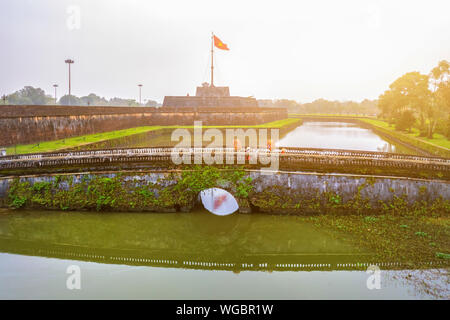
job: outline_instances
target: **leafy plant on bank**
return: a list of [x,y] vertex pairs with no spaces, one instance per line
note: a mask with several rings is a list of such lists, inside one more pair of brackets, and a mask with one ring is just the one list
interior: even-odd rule
[[64,210],[86,210],[109,211],[143,210],[144,211],[187,206],[191,206],[196,197],[201,190],[226,184],[228,190],[240,198],[247,198],[252,190],[252,179],[248,177],[243,169],[239,168],[221,170],[214,167],[203,167],[199,166],[191,170],[186,170],[179,174],[172,173],[161,179],[156,183],[146,183],[142,181],[126,179],[120,174],[111,177],[95,175],[91,176],[85,176],[75,183],[73,176],[56,176],[50,181],[35,182],[23,181],[16,179],[11,183],[8,193],[8,203],[11,208],[18,209],[26,207],[31,208],[59,209]]

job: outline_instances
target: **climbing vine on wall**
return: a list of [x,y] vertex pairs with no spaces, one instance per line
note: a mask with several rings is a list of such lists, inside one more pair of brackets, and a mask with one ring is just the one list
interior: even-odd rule
[[185,170],[180,173],[171,173],[161,178],[156,183],[148,183],[143,179],[133,179],[123,174],[119,174],[112,176],[103,176],[99,175],[85,176],[79,181],[74,181],[73,176],[58,176],[48,181],[31,182],[18,179],[12,181],[8,194],[8,203],[10,207],[15,209],[24,208],[36,208],[69,210],[124,211],[128,210],[143,211],[155,211],[180,207],[188,209],[192,207],[197,196],[200,191],[211,187],[222,186],[240,198],[247,198],[252,190],[251,178],[247,176],[244,170],[240,168],[227,169],[221,170],[215,167],[203,167],[199,166],[189,170]]

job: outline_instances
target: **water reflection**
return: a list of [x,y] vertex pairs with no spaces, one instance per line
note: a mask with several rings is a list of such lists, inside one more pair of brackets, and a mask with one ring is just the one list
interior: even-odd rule
[[[292,147],[324,148],[370,151],[387,152],[410,154],[415,154],[415,151],[404,146],[397,144],[385,137],[381,137],[369,129],[361,127],[355,123],[323,121],[305,121],[303,124],[287,133],[283,129],[277,146]],[[124,138],[108,140],[81,147],[84,149],[94,149],[128,147],[151,147],[173,146],[177,145],[179,141],[172,141],[171,137],[172,129],[162,129],[162,130],[139,134]],[[202,141],[204,147],[209,146],[210,141]]]
[[93,213],[65,212],[52,213],[44,212],[28,212],[8,214],[0,216],[0,251],[6,252],[110,263],[175,267],[240,271],[247,270],[328,270],[338,268],[350,268],[357,263],[369,263],[370,254],[362,250],[336,240],[296,217],[285,217],[264,215],[236,214],[221,217],[213,215],[205,210],[187,214],[178,213],[168,214],[114,213],[97,214]]
[[[382,286],[380,290],[367,290],[366,283],[368,275],[363,271],[340,271],[252,272],[246,271],[238,274],[227,271],[215,271],[180,268],[162,268],[98,263],[0,253],[0,299],[402,299],[435,298],[434,282],[426,283],[429,294],[410,281],[405,281],[401,278],[392,283],[383,280],[386,274],[401,277],[400,271],[382,271]],[[82,271],[81,290],[67,290],[65,286],[67,278],[66,268],[74,264],[78,265]],[[417,275],[423,272],[417,270]]]
[[336,149],[357,150],[370,151],[406,153],[411,153],[411,151],[396,145],[387,141],[376,134],[369,129],[359,127],[356,123],[332,122],[308,121],[290,132],[278,142],[278,146],[291,147],[325,148]]
[[[382,266],[382,290],[367,290],[367,264],[374,262],[369,252],[342,242],[316,228],[305,220],[292,216],[281,216],[238,214],[221,217],[206,212],[157,214],[121,213],[45,212],[31,211],[23,212],[9,211],[0,215],[0,299],[27,298],[72,298],[94,299],[103,298],[142,299],[294,299],[328,298],[339,299],[441,298],[448,293],[448,271],[437,269],[411,271],[390,269],[389,263]],[[74,264],[81,267],[83,280],[82,291],[65,290],[66,268]]]

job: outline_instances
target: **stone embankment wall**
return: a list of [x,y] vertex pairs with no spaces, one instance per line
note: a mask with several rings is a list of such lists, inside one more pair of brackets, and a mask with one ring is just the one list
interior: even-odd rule
[[187,107],[181,108],[119,107],[93,107],[71,106],[0,106],[0,126],[3,132],[0,136],[0,146],[7,146],[17,144],[22,144],[61,139],[75,136],[130,128],[139,126],[160,125],[193,125],[195,120],[203,121],[203,125],[254,125],[287,118],[287,109],[249,108],[191,108]]
[[[411,210],[424,210],[428,212],[435,210],[450,211],[450,183],[445,181],[419,179],[354,175],[281,172],[271,175],[263,175],[259,170],[246,170],[237,175],[235,170],[220,170],[215,172],[219,178],[202,187],[216,186],[226,189],[236,197],[240,206],[240,212],[249,213],[262,212],[280,214],[328,214],[334,212],[345,214],[359,213],[363,214],[391,212],[395,214]],[[190,182],[202,176],[193,172],[169,171],[125,172],[118,173],[113,172],[83,173],[58,175],[54,174],[26,176],[18,178],[8,177],[0,178],[0,205],[4,207],[75,210],[173,212],[178,211],[188,212],[193,209],[198,201],[198,190],[192,191]],[[205,182],[200,178],[199,185]]]

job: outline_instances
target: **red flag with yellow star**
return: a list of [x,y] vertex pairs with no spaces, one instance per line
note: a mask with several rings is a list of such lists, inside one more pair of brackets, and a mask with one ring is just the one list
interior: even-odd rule
[[214,39],[214,43],[215,47],[216,47],[223,50],[229,50],[229,49],[226,44],[223,43],[219,38],[214,35],[213,38]]

